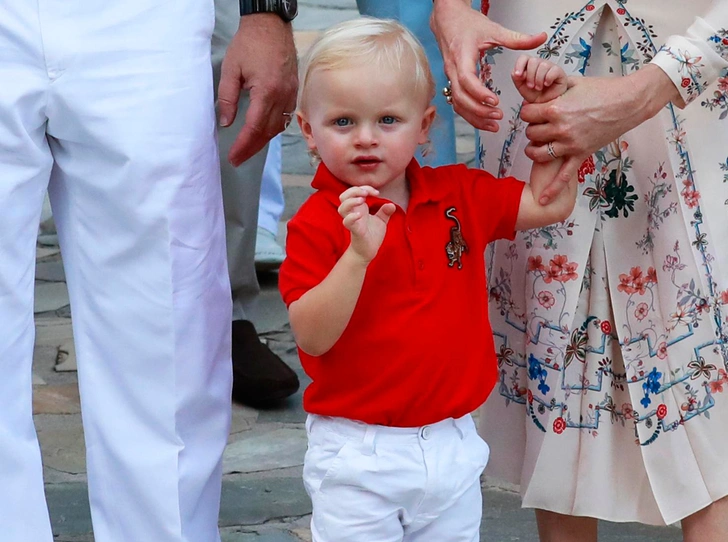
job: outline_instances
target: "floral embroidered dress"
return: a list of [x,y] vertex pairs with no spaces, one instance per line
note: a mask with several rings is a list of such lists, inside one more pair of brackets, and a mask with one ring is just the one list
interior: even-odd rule
[[[682,110],[669,104],[659,115],[591,156],[580,169],[577,208],[567,222],[519,234],[514,242],[498,241],[488,250],[490,312],[501,378],[481,413],[481,431],[492,448],[488,473],[520,484],[524,506],[612,520],[659,524],[675,522],[728,494],[728,242],[728,1],[690,0],[490,0],[490,18],[508,28],[533,33],[547,30],[551,37],[537,53],[561,65],[569,75],[624,76],[653,61],[670,76],[689,105]],[[500,94],[505,118],[499,134],[481,133],[479,145],[481,167],[498,175],[528,178],[530,162],[523,153],[526,126],[518,117],[520,98],[508,78],[518,52],[492,50],[483,58],[481,75],[485,83]]]

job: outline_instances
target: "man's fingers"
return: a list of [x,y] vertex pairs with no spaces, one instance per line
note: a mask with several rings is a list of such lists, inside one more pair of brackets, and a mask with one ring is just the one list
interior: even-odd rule
[[250,103],[246,115],[244,124],[230,150],[228,157],[230,163],[237,167],[264,147],[270,139],[284,129],[280,122],[276,123],[272,118],[274,114],[267,101],[256,97],[251,90]]
[[226,127],[232,124],[237,114],[238,105],[242,88],[242,83],[241,76],[234,73],[227,69],[223,63],[218,90],[218,106],[219,122],[221,126]]
[[562,190],[566,188],[569,183],[578,173],[578,169],[583,161],[583,157],[572,157],[565,159],[559,171],[553,180],[543,190],[539,200],[540,205],[546,205],[556,197]]

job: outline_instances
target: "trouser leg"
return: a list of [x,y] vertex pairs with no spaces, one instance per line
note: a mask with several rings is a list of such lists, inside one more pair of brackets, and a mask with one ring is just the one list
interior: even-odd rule
[[210,40],[214,15],[211,1],[126,0],[123,4],[100,4],[82,1],[49,5],[43,21],[49,29],[46,44],[63,72],[49,93],[49,133],[56,164],[49,189],[60,240],[71,301],[87,455],[88,486],[96,542],[220,542],[217,526],[221,485],[221,461],[229,427],[231,386],[229,300],[210,64]]
[[258,226],[276,235],[278,231],[278,224],[285,207],[282,183],[282,136],[280,134],[270,141],[266,158],[262,179],[260,202],[258,217]]
[[[260,290],[255,269],[255,246],[262,175],[266,156],[267,146],[237,168],[233,167],[227,159],[228,152],[245,121],[245,114],[248,104],[247,93],[244,93],[242,103],[235,120],[229,127],[219,129],[220,161],[225,216],[228,264],[233,300],[233,320],[249,319]],[[215,0],[216,23],[212,43],[212,51],[214,82],[214,89],[218,88],[221,64],[228,44],[237,29],[239,6],[237,0]]]
[[45,137],[45,95],[49,82],[43,63],[39,29],[37,23],[37,7],[20,0],[10,0],[0,7],[0,130],[0,375],[0,400],[0,487],[0,539],[9,542],[48,542],[53,540],[44,496],[41,458],[32,417],[32,381],[31,370],[34,341],[33,305],[35,244],[43,199],[53,161]]

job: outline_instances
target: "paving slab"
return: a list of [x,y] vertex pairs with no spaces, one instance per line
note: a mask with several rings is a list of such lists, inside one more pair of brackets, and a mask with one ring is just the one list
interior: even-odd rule
[[77,383],[70,383],[72,384],[47,385],[36,387],[33,391],[33,414],[73,414],[80,413],[80,398]]
[[59,258],[56,260],[36,263],[36,273],[35,278],[37,281],[56,282],[65,282],[65,274],[62,262]]
[[238,473],[247,473],[265,471],[302,465],[307,446],[307,439],[304,427],[264,427],[260,426],[246,433],[238,440],[229,444],[225,450],[223,460],[223,474]]
[[48,259],[57,257],[60,253],[60,248],[54,246],[52,247],[38,246],[36,249],[36,261],[44,261]]
[[71,475],[86,475],[85,448],[81,418],[81,414],[70,414],[58,415],[42,414],[35,416],[36,429],[41,448],[44,466],[60,473]]
[[54,311],[69,305],[69,299],[66,284],[62,282],[37,282],[35,288],[34,313],[42,313],[50,311]]
[[36,345],[53,346],[57,346],[64,343],[73,338],[72,324],[70,319],[52,318],[36,318],[36,337],[35,341]]

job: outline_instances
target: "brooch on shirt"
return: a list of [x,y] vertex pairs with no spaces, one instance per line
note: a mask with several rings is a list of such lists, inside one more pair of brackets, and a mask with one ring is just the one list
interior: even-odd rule
[[462,254],[468,251],[468,247],[462,234],[460,220],[453,214],[457,211],[455,207],[450,207],[444,212],[447,218],[454,221],[455,225],[450,228],[450,239],[445,248],[449,262],[447,266],[452,267],[456,264],[458,269],[462,269]]

